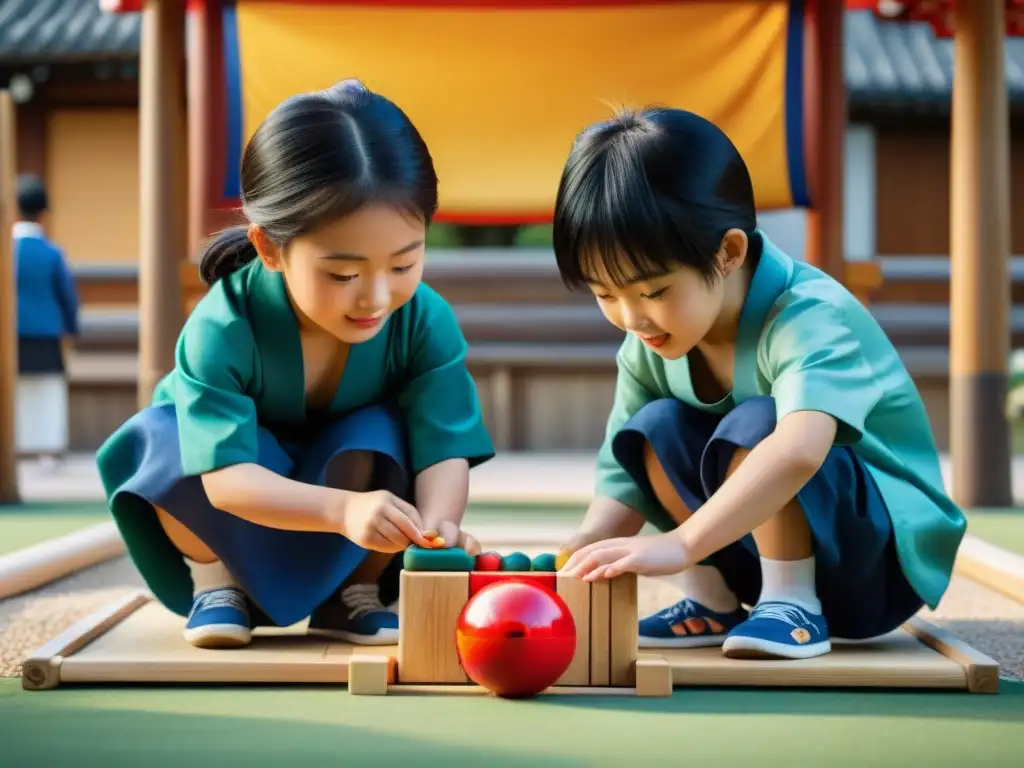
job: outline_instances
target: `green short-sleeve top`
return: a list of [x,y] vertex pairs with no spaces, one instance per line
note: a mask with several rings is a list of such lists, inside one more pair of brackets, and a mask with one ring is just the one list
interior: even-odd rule
[[831,414],[839,424],[836,444],[850,446],[869,468],[890,513],[900,562],[909,581],[921,597],[934,609],[949,583],[956,553],[967,527],[964,514],[945,492],[936,445],[924,404],[896,349],[866,307],[835,280],[809,264],[791,259],[762,235],[763,247],[741,315],[736,346],[733,391],[718,403],[705,403],[694,395],[687,358],[663,360],[632,335],[626,338],[617,356],[618,374],[615,396],[598,462],[596,491],[641,511],[650,519],[665,521],[655,501],[645,496],[611,454],[611,440],[631,416],[650,401],[671,396],[699,409],[724,414],[750,397],[768,395],[775,399],[778,421],[793,412],[812,410]]
[[325,412],[310,413],[306,405],[304,368],[298,322],[287,295],[282,276],[256,260],[214,284],[187,319],[176,348],[176,366],[156,387],[153,404],[174,403],[178,426],[184,475],[198,475],[238,463],[258,461],[257,427],[292,433],[315,419],[338,417],[385,399],[398,405],[407,429],[411,470],[414,474],[449,458],[466,458],[472,467],[493,457],[494,449],[483,419],[474,382],[466,367],[467,345],[450,304],[426,284],[421,284],[410,301],[389,316],[380,332],[369,341],[352,346],[337,391]]

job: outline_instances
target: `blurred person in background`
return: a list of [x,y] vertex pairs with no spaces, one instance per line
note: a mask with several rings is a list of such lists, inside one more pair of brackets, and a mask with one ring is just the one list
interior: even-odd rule
[[23,175],[18,178],[17,197],[20,217],[13,227],[15,276],[16,280],[19,375],[17,387],[16,447],[19,454],[38,457],[45,468],[53,469],[68,451],[68,390],[66,377],[64,347],[66,341],[78,333],[78,299],[75,284],[61,249],[48,239],[45,232],[48,202],[45,186],[36,175]]

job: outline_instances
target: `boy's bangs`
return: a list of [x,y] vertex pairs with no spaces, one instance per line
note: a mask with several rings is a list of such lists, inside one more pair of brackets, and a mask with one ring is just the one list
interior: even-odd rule
[[565,252],[559,260],[564,282],[570,287],[577,288],[589,283],[601,283],[610,279],[615,287],[621,288],[633,282],[663,276],[678,266],[679,261],[670,244],[677,238],[673,224],[661,209],[649,189],[636,190],[629,194],[615,194],[614,187],[604,189],[603,199],[596,201],[597,205],[574,204],[569,207],[563,220],[565,239]]

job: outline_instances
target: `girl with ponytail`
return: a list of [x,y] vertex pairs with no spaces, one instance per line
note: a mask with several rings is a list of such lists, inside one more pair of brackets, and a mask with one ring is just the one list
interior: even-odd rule
[[469,469],[494,455],[473,382],[465,367],[466,344],[449,305],[422,281],[426,232],[437,207],[437,178],[427,146],[406,115],[394,103],[351,80],[327,90],[294,96],[274,109],[249,140],[241,163],[242,207],[249,224],[220,232],[206,247],[199,270],[210,291],[190,314],[178,342],[175,368],[155,389],[152,404],[128,420],[102,445],[97,461],[111,509],[135,564],[157,599],[186,620],[185,638],[199,647],[235,647],[247,644],[256,625],[287,626],[309,617],[309,631],[364,644],[397,642],[398,616],[386,607],[397,599],[400,559],[394,556],[409,546],[460,546],[474,553],[480,546],[460,528],[467,501]]

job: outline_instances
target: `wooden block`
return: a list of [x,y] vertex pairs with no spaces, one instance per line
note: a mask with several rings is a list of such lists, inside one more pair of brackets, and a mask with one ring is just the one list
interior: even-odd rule
[[574,620],[576,631],[576,650],[571,664],[555,685],[585,686],[590,683],[590,585],[577,577],[571,577],[558,574],[556,582],[556,592],[566,603]]
[[904,629],[922,643],[963,667],[968,691],[976,693],[998,693],[999,685],[999,665],[995,660],[976,650],[950,633],[915,616],[904,625]]
[[349,658],[348,677],[348,690],[351,695],[386,695],[390,683],[394,682],[394,658],[388,656],[354,655]]
[[635,685],[635,675],[638,652],[638,618],[637,579],[636,574],[627,573],[610,580],[610,627],[609,674],[611,686],[628,686]]
[[469,597],[469,574],[465,572],[416,572],[403,570],[401,574],[399,607],[400,621],[397,675],[400,681],[408,683],[468,683],[469,679],[459,662],[456,647],[457,621]]
[[590,686],[610,686],[610,639],[609,635],[610,625],[610,580],[600,580],[590,583],[591,604],[590,609]]
[[645,655],[637,658],[635,673],[637,697],[671,697],[673,692],[672,669],[666,658],[662,656]]

